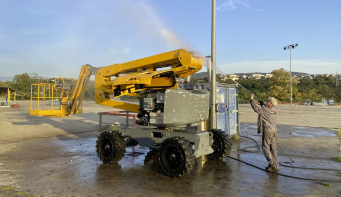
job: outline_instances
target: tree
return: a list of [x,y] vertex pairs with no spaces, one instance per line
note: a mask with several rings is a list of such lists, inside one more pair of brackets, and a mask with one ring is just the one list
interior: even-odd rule
[[30,76],[26,73],[24,73],[20,75],[15,75],[13,79],[13,82],[11,88],[13,88],[17,93],[17,97],[18,95],[19,99],[28,99],[30,96],[31,83],[31,79]]
[[194,77],[191,77],[190,79],[190,83],[197,83],[198,81],[198,79]]
[[31,81],[31,83],[47,83],[48,81],[49,80],[45,78],[41,76],[40,76],[36,73],[29,73]]
[[208,76],[205,75],[205,76],[200,77],[198,80],[199,83],[208,83]]
[[[285,70],[285,69],[282,68],[278,70],[274,70],[270,73],[274,76],[272,77],[271,77],[269,81],[270,85],[270,95],[281,101],[290,101],[290,73]],[[298,91],[297,84],[300,83],[298,79],[293,78],[292,81],[292,94],[293,100],[300,100],[302,96]]]
[[90,81],[87,86],[84,93],[84,97],[82,97],[86,100],[95,100],[95,85],[93,81]]

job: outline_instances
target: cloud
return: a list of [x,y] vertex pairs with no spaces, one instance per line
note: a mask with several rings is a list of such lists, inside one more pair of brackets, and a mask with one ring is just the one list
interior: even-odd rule
[[[289,60],[280,60],[276,61],[246,61],[224,64],[219,65],[217,66],[226,73],[257,72],[264,72],[268,73],[272,71],[277,69],[282,68],[289,71],[290,69],[290,64]],[[292,72],[304,72],[310,74],[330,74],[334,73],[341,68],[341,61],[335,60],[310,59],[304,59],[302,60],[292,60],[291,65],[292,63]]]
[[129,48],[124,48],[122,52],[124,54],[130,54],[131,53],[131,49]]
[[113,49],[115,48],[110,48],[108,51],[109,54],[113,54],[117,53],[117,50]]
[[227,11],[237,9],[237,7],[241,6],[247,9],[250,9],[250,5],[246,2],[241,0],[227,0],[227,1],[216,8],[218,10],[223,11]]

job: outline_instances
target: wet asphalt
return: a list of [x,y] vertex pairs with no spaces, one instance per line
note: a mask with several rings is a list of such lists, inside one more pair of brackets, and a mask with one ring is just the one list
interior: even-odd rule
[[[341,181],[337,171],[332,171],[297,169],[280,166],[280,173],[315,180],[309,181],[285,177],[260,170],[234,160],[226,158],[221,161],[210,161],[203,157],[198,158],[195,166],[192,172],[182,178],[172,178],[165,175],[158,163],[157,154],[150,154],[149,148],[137,146],[127,148],[125,157],[117,163],[111,164],[103,164],[96,155],[95,144],[99,132],[93,131],[70,135],[65,135],[49,138],[36,139],[25,141],[0,144],[1,149],[4,150],[0,156],[0,186],[10,185],[17,191],[26,191],[26,195],[31,194],[38,196],[336,196],[341,195],[341,182],[327,182],[315,181],[320,179],[335,181]],[[335,131],[319,128],[287,126],[278,125],[278,143],[285,152],[289,156],[295,161],[294,166],[304,167],[337,169],[341,169],[341,163],[333,161],[331,157],[340,156],[339,146]],[[238,140],[234,140],[230,156],[253,164],[262,168],[266,168],[267,164],[262,152],[258,150],[254,141],[242,137]],[[256,124],[242,124],[242,135],[251,137],[261,144],[261,139],[256,133]],[[278,153],[280,162],[290,160],[279,148]],[[331,187],[322,186],[326,183],[332,183]],[[0,195],[10,195],[2,190]]]

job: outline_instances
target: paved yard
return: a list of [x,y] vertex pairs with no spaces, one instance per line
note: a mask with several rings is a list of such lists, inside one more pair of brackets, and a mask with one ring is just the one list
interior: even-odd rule
[[[20,108],[16,109],[0,108],[0,123],[1,127],[0,150],[0,186],[13,186],[13,191],[0,190],[0,196],[16,196],[18,191],[26,191],[25,196],[32,193],[36,196],[228,196],[334,196],[341,195],[341,182],[334,182],[306,181],[276,175],[262,171],[245,164],[226,158],[222,161],[209,161],[204,157],[198,158],[194,170],[186,176],[181,178],[172,178],[165,176],[155,157],[146,156],[150,149],[137,146],[134,150],[143,154],[135,157],[129,155],[133,148],[127,148],[125,157],[119,163],[108,165],[103,165],[96,156],[95,144],[98,134],[98,112],[107,111],[113,111],[113,109],[98,105],[93,102],[83,102],[84,113],[63,118],[36,117],[28,115],[29,106],[27,101],[19,102]],[[333,161],[331,157],[340,156],[340,144],[333,128],[341,128],[340,118],[341,112],[336,108],[304,108],[289,110],[289,106],[279,106],[280,112],[278,123],[278,142],[281,147],[295,162],[295,166],[320,168],[341,169],[341,163]],[[245,138],[241,138],[233,142],[233,147],[230,156],[246,161],[263,168],[267,165],[262,152],[251,153],[242,151],[242,149],[256,151],[255,142]],[[281,167],[280,172],[289,175],[319,180],[324,179],[334,181],[341,181],[337,171],[310,170]],[[256,124],[257,116],[248,105],[240,105],[242,128],[242,134],[254,138],[260,145],[261,139],[256,134]],[[108,123],[116,122],[124,124],[124,117],[104,117],[103,122]],[[279,161],[291,161],[278,149]],[[332,187],[322,186],[326,183],[331,183]]]

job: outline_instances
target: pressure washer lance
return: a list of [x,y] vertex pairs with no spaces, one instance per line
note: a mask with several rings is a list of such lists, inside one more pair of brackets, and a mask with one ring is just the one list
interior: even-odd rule
[[[241,87],[251,95],[252,94],[254,93],[251,92],[247,89],[237,82],[229,78],[229,79]],[[259,101],[261,106],[265,106],[265,105],[264,101],[263,101],[259,99],[258,98],[255,94],[254,96],[258,101],[258,103]]]

